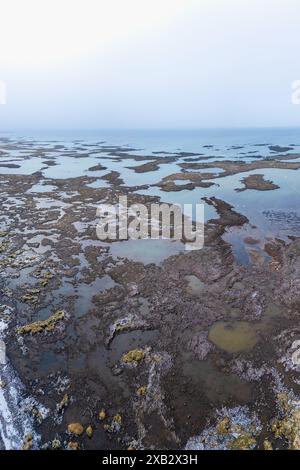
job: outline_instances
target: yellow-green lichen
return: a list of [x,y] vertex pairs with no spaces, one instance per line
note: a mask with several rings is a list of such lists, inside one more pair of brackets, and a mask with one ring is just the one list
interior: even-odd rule
[[69,433],[77,436],[81,436],[83,434],[84,430],[83,426],[79,423],[72,423],[68,425],[68,431]]
[[28,433],[25,437],[22,447],[22,450],[30,450],[32,448],[33,444],[33,435],[30,433]]
[[31,323],[17,329],[17,333],[20,335],[29,334],[34,334],[39,333],[44,331],[49,332],[53,332],[55,328],[57,323],[62,320],[65,316],[65,312],[61,310],[56,312],[46,320],[38,321]]
[[49,280],[53,278],[53,277],[52,273],[48,272],[44,273],[42,280],[40,282],[41,287],[46,287],[49,282]]
[[100,420],[103,421],[106,417],[106,413],[104,409],[103,409],[99,412],[99,416],[98,414]]
[[69,441],[67,445],[68,450],[79,450],[79,443],[74,441]]
[[25,302],[29,302],[35,304],[37,303],[39,299],[40,289],[35,288],[27,290],[26,294],[24,294],[21,298],[22,301]]
[[93,429],[91,425],[89,425],[86,429],[86,433],[89,438],[92,438],[93,434]]
[[70,398],[69,400],[69,395],[67,394],[65,394],[60,402],[57,406],[57,410],[60,412],[62,411],[68,406],[69,402]]
[[254,437],[249,433],[244,433],[239,436],[232,441],[228,444],[228,448],[231,450],[247,450],[251,449],[256,446],[256,441]]
[[137,391],[137,395],[141,396],[145,396],[147,393],[147,386],[142,386],[138,388]]
[[267,439],[265,439],[263,445],[264,450],[268,450],[267,451],[273,450],[273,448],[271,442]]
[[122,421],[122,418],[120,414],[116,414],[113,418],[113,421],[118,424],[121,425]]
[[288,443],[289,449],[294,450],[300,450],[300,410],[299,403],[293,400],[285,393],[281,393],[277,395],[278,401],[284,417],[275,419],[272,424],[272,431],[276,438],[284,438]]
[[127,363],[138,363],[143,360],[145,356],[145,352],[143,350],[137,349],[135,349],[123,354],[122,358],[122,362]]
[[217,429],[216,427],[217,433],[222,434],[227,434],[230,432],[231,426],[230,418],[226,417],[220,421],[217,425]]

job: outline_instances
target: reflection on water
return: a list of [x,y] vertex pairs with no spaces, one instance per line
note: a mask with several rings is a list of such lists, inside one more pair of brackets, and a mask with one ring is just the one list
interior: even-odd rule
[[238,353],[252,350],[259,340],[254,324],[243,321],[231,322],[233,323],[219,322],[215,323],[211,328],[209,334],[209,340],[216,345],[216,346],[229,353]]
[[[284,155],[300,152],[300,142],[297,129],[245,129],[241,130],[130,131],[43,131],[35,132],[25,138],[13,133],[2,135],[12,140],[0,142],[3,164],[16,163],[20,168],[0,167],[0,173],[29,175],[38,171],[48,180],[33,185],[28,193],[57,193],[57,187],[51,182],[55,179],[72,178],[86,176],[95,179],[85,184],[90,188],[110,188],[113,184],[103,178],[111,172],[118,172],[126,187],[149,186],[135,191],[140,194],[160,197],[162,202],[181,204],[190,204],[203,203],[202,198],[215,196],[233,205],[235,210],[247,216],[249,220],[249,226],[227,233],[225,237],[233,246],[239,262],[246,265],[249,261],[249,247],[245,246],[244,240],[250,227],[256,227],[260,232],[259,236],[260,244],[255,250],[263,250],[264,240],[269,237],[279,237],[286,240],[289,235],[300,235],[300,203],[299,170],[263,169],[222,177],[223,170],[218,167],[217,161],[226,160],[254,161],[264,157],[273,158],[276,153],[273,146],[278,146],[278,153]],[[211,161],[211,167],[201,171],[217,177],[210,181],[214,183],[212,187],[170,192],[163,191],[155,185],[162,179],[172,174],[183,172],[179,165],[188,161]],[[148,251],[148,245],[143,246],[143,242],[115,243],[111,250],[113,255],[146,262],[161,262],[163,250],[171,254],[176,253],[179,248],[177,244],[163,243],[154,243]],[[248,190],[237,193],[236,189],[244,188],[241,178],[260,173],[280,187],[276,190],[266,191]],[[136,167],[152,161],[159,157],[158,169],[140,173],[135,171]],[[205,203],[205,221],[219,217],[215,208]],[[174,180],[177,186],[186,184],[190,180]],[[165,158],[175,157],[175,161],[164,163]],[[100,164],[101,170],[89,171]],[[134,160],[135,156],[149,159]],[[189,170],[184,173],[194,173],[198,170]]]
[[109,244],[110,252],[113,257],[121,257],[138,262],[142,262],[145,264],[153,263],[158,264],[168,257],[179,253],[184,250],[184,244],[179,241],[159,240],[146,239],[136,240],[128,240]]
[[[262,263],[269,261],[263,247],[268,238],[280,237],[286,240],[289,235],[300,235],[300,195],[298,170],[259,170],[223,177],[216,160],[241,160],[246,162],[273,155],[270,145],[292,146],[288,153],[300,152],[300,144],[296,130],[255,130],[219,131],[90,132],[65,135],[60,132],[35,134],[36,142],[23,138],[10,147],[0,140],[1,159],[0,174],[29,175],[40,171],[41,178],[27,190],[28,198],[13,198],[4,193],[3,207],[9,215],[9,206],[23,206],[30,200],[37,212],[47,209],[58,213],[55,222],[73,210],[81,217],[72,223],[82,250],[91,246],[99,251],[99,263],[118,258],[116,265],[122,267],[125,258],[136,262],[160,264],[163,260],[184,250],[184,246],[180,241],[158,240],[131,240],[106,244],[89,236],[88,223],[81,215],[82,206],[69,203],[66,193],[59,190],[60,180],[85,176],[84,185],[91,189],[104,188],[103,194],[114,188],[113,183],[103,178],[113,171],[119,173],[123,182],[119,186],[133,187],[140,194],[158,196],[164,202],[186,204],[202,203],[204,197],[214,196],[231,204],[235,210],[247,216],[250,222],[239,228],[230,228],[223,238],[232,244],[238,262],[245,265],[254,262]],[[101,294],[105,295],[112,289],[123,289],[103,270],[97,278],[89,268],[90,262],[85,251],[76,255],[78,271],[64,275],[64,270],[54,274],[51,289],[41,290],[41,303],[25,305],[17,298],[15,303],[22,322],[47,319],[57,308],[64,308],[72,320],[66,323],[61,340],[59,334],[56,343],[43,341],[34,366],[39,374],[47,376],[55,371],[99,378],[117,404],[133,395],[120,371],[120,359],[127,350],[151,346],[159,341],[159,331],[142,330],[118,332],[106,348],[104,324],[109,323],[95,297]],[[234,374],[228,374],[212,360],[198,360],[181,352],[178,359],[183,381],[176,377],[169,398],[179,424],[186,427],[186,416],[191,416],[201,422],[203,410],[213,403],[222,403],[233,399],[240,403],[252,402],[255,394],[253,386]],[[281,317],[281,308],[269,302],[262,313],[262,318],[254,323],[240,321],[240,310],[231,308],[227,321],[212,323],[208,338],[218,354],[254,353],[266,343],[263,339]],[[163,191],[154,185],[171,174],[184,172],[178,164],[198,158],[197,154],[211,165],[205,172],[212,176],[214,185],[208,188],[170,192]],[[38,258],[55,250],[56,244],[61,243],[52,227],[47,227],[47,221],[40,232],[35,232],[35,220],[27,221],[23,235],[28,235],[26,248]],[[279,189],[261,192],[256,190],[236,191],[244,186],[241,179],[251,174],[262,174],[277,185]],[[11,289],[18,290],[32,288],[38,281],[34,276],[34,265],[20,269],[20,276],[9,280]],[[193,274],[184,277],[186,293],[197,303],[205,294],[206,285]],[[150,316],[153,306],[146,297],[133,297],[131,305],[136,315]],[[160,157],[157,170],[136,172],[134,168]],[[215,207],[205,204],[205,220],[218,218]],[[93,396],[101,397],[101,390],[95,388]],[[171,153],[176,160],[163,163]],[[63,341],[75,346],[64,350]],[[179,179],[174,182],[179,186],[188,182]],[[150,156],[149,160],[134,158],[134,156]],[[92,197],[89,209],[96,209]],[[179,389],[178,383],[184,383],[186,390]],[[189,155],[179,152],[195,152],[197,155]],[[118,300],[113,290],[112,299]],[[76,193],[68,192],[68,198]],[[10,163],[18,167],[9,168]]]

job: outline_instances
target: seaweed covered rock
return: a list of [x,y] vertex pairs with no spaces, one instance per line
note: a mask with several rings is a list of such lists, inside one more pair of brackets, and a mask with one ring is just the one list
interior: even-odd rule
[[145,353],[143,350],[139,349],[135,349],[123,354],[121,361],[124,363],[137,363],[141,362],[144,358],[145,357]]
[[98,414],[100,420],[103,421],[106,417],[106,412],[103,408],[101,411],[100,409],[99,416]]
[[93,429],[91,425],[89,425],[86,429],[86,435],[90,438],[92,438],[93,434]]
[[84,430],[83,426],[79,423],[72,423],[68,425],[68,432],[76,436],[81,436],[83,434]]
[[137,395],[140,396],[145,396],[147,393],[147,386],[142,386],[138,388],[137,391]]
[[65,318],[65,313],[63,310],[59,310],[52,315],[48,319],[34,322],[26,325],[17,329],[17,333],[20,335],[30,334],[34,334],[42,332],[53,332],[56,326],[56,324]]

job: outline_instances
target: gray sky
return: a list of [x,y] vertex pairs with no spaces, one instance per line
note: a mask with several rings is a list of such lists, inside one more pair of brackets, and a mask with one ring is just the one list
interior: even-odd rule
[[0,80],[5,81],[7,92],[7,105],[0,105],[0,129],[29,128],[117,128],[287,126],[300,126],[300,107],[291,104],[292,82],[300,79],[300,0],[44,0],[0,0]]

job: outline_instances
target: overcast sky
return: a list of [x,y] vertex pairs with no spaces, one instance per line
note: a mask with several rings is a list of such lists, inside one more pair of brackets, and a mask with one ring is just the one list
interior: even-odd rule
[[300,79],[300,0],[41,0],[0,0],[0,79],[6,83],[7,105],[0,105],[0,129],[29,128],[135,128],[285,126],[300,126],[300,107],[291,104],[292,82]]

